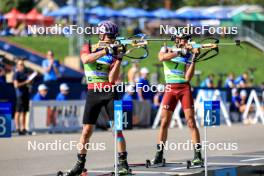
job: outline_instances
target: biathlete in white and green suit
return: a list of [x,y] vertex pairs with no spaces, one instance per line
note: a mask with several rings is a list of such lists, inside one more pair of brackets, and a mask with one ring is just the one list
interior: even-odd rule
[[189,42],[191,36],[189,35],[179,34],[181,35],[175,35],[175,45],[172,47],[168,47],[166,46],[162,47],[159,53],[159,60],[163,63],[165,79],[166,83],[165,93],[162,102],[161,124],[158,136],[157,143],[157,151],[155,157],[152,162],[156,164],[162,163],[163,157],[164,144],[166,143],[168,134],[168,127],[170,123],[172,115],[178,102],[180,101],[184,112],[186,121],[191,133],[192,141],[195,147],[194,154],[194,158],[192,161],[192,165],[199,165],[203,162],[201,154],[200,134],[199,133],[194,116],[194,103],[192,95],[191,90],[190,82],[194,74],[195,68],[195,64],[194,60],[200,53],[199,49],[195,49],[188,45],[188,40]]

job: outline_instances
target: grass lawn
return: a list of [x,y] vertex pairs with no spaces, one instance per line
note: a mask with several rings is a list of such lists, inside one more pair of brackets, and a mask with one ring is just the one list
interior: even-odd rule
[[[202,77],[205,77],[207,74],[212,73],[218,74],[219,73],[224,73],[235,72],[236,76],[242,73],[247,70],[251,67],[256,68],[256,72],[254,74],[255,79],[254,84],[259,84],[264,81],[263,77],[264,73],[264,54],[260,51],[248,44],[242,42],[242,49],[238,47],[234,46],[220,46],[220,52],[218,56],[212,59],[205,62],[198,63],[196,69],[202,71]],[[68,55],[68,38],[58,36],[46,37],[43,36],[39,37],[8,37],[7,39],[17,44],[40,52],[45,54],[47,50],[52,49],[54,52],[57,59],[63,60],[64,57]],[[151,72],[155,72],[156,70],[154,66],[155,63],[158,63],[157,54],[161,47],[163,43],[161,42],[152,42],[149,46],[149,57],[146,59],[141,61],[141,66],[145,66],[149,68]],[[228,39],[221,39],[220,42],[232,42],[232,40]],[[96,38],[92,38],[93,44],[96,40]]]

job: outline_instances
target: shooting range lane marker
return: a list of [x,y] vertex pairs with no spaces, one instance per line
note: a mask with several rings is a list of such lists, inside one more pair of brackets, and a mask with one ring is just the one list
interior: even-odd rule
[[[218,126],[216,125],[220,126],[220,101],[204,101],[204,141],[207,141],[207,127]],[[208,174],[207,169],[208,171],[207,154],[207,148],[205,144],[204,149],[204,175],[207,176]]]
[[249,159],[239,160],[242,162],[255,161],[264,160],[264,157],[260,158],[255,158]]
[[117,130],[121,130],[122,132],[122,126],[121,122],[122,118],[122,101],[116,101],[115,99],[114,104],[114,128],[115,132],[114,139],[115,137],[114,144],[114,150],[115,148],[114,153],[115,161],[114,168],[115,176],[119,175],[118,174],[118,164],[117,157],[118,153],[117,148]]
[[260,157],[264,157],[264,155],[255,155],[241,154],[236,154],[232,155],[220,155],[223,157],[254,157],[252,158]]
[[[186,169],[186,165],[185,167],[176,167],[169,169],[172,171],[180,170],[185,169]],[[201,168],[201,166],[192,166],[192,168]]]
[[[207,155],[207,148],[208,147],[204,146],[204,158],[205,156],[204,160],[204,164],[205,168],[204,167],[205,173],[204,175],[207,176],[208,175],[207,170],[208,170]],[[204,140],[207,141],[207,125],[205,125],[204,128]]]
[[118,166],[117,159],[117,131],[115,128],[115,140],[114,141],[115,145],[114,143],[115,147],[115,153],[114,151],[115,157],[115,169],[114,167],[115,172],[115,176],[119,175],[118,174],[117,172],[118,172],[117,164]]
[[[186,174],[184,175],[189,174],[194,174],[191,172],[174,172],[158,171],[139,171],[133,170],[133,174],[167,174],[171,175],[172,174],[179,174],[181,175]],[[89,170],[88,173],[110,173],[114,171],[111,170]],[[186,169],[186,167],[183,168]]]
[[252,163],[244,163],[232,162],[234,163],[230,162],[208,162],[208,165],[221,166],[243,166],[252,165]]

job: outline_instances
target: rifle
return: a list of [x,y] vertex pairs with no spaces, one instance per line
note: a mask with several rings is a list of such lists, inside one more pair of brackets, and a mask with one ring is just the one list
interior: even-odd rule
[[[92,52],[94,52],[105,48],[106,47],[110,47],[108,46],[115,48],[121,56],[125,56],[131,59],[143,59],[147,58],[149,54],[148,47],[149,42],[165,41],[164,42],[164,46],[167,47],[167,42],[169,41],[173,41],[175,40],[175,36],[171,36],[170,38],[147,38],[147,34],[138,34],[128,38],[122,37],[117,37],[114,43],[112,44],[107,43],[101,41],[95,45],[92,46]],[[187,48],[191,49],[194,48],[198,48],[203,50],[205,51],[195,58],[195,62],[198,62],[207,60],[212,58],[218,55],[219,53],[219,46],[223,46],[232,45],[240,46],[240,40],[235,40],[235,42],[233,43],[219,43],[219,39],[215,38],[206,38],[197,43],[192,41],[188,42],[187,47]],[[137,56],[135,56],[129,54],[138,50],[142,50],[144,54]],[[212,41],[208,43],[204,43],[204,42],[209,40]],[[213,53],[210,56],[209,53]]]
[[[196,49],[200,49],[204,51],[198,56],[194,59],[194,62],[198,62],[207,60],[212,58],[218,55],[219,53],[219,46],[228,46],[233,45],[240,46],[240,40],[235,40],[235,42],[229,43],[219,43],[219,39],[215,38],[206,38],[197,43],[194,41],[189,41],[186,46],[187,49],[189,50]],[[177,49],[180,51],[181,51],[181,48],[178,48],[175,46],[173,46],[174,50],[177,51]],[[204,43],[208,41],[210,42],[208,43]],[[167,45],[164,46],[167,47]]]
[[[149,53],[148,52],[147,45],[148,45],[147,41],[136,40],[121,38],[117,38],[113,44],[110,44],[106,42],[100,41],[95,45],[92,46],[92,52],[94,52],[103,49],[107,47],[111,47],[115,50],[117,50],[118,55],[123,56],[125,56],[131,59],[143,59],[147,58]],[[129,54],[137,50],[143,50],[144,54],[139,56],[134,56]]]
[[[235,40],[234,42],[228,43],[220,43],[220,40],[216,38],[209,37],[202,40],[197,43],[193,41],[189,41],[187,45],[187,48],[191,49],[196,48],[198,48],[205,51],[200,54],[200,55],[196,57],[194,61],[197,62],[204,61],[212,58],[218,55],[219,53],[219,46],[230,46],[232,45],[239,46],[242,48],[240,44],[241,44],[240,40]],[[170,41],[175,41],[175,35],[173,35],[169,38],[161,39],[156,38],[152,39],[150,38],[146,38],[146,35],[144,34],[138,34],[138,36],[142,37],[142,40],[151,41],[164,41],[164,46],[167,47],[167,42]],[[209,40],[209,44],[204,42],[208,42]]]
[[[219,43],[219,39],[215,38],[205,38],[198,43],[194,42],[189,42],[187,46],[187,48],[189,44],[190,48],[198,48],[207,51],[205,51],[198,56],[196,57],[194,61],[197,62],[204,61],[212,58],[218,55],[219,53],[219,46],[228,46],[232,45],[241,46],[240,43],[241,43],[240,40],[235,40],[235,42],[233,43]],[[210,40],[214,42],[208,43],[204,43],[203,45],[203,42]],[[209,53],[212,53],[210,56]]]
[[[128,38],[122,37],[117,37],[114,43],[112,44],[107,43],[102,41],[100,41],[95,45],[92,46],[92,52],[96,52],[97,51],[105,48],[106,47],[111,47],[117,50],[120,55],[123,56],[127,57],[131,59],[143,59],[147,58],[149,54],[148,47],[149,41],[167,41],[168,39],[153,39],[146,38],[146,35],[144,34],[138,34]],[[143,51],[143,54],[141,54],[138,56],[130,55],[130,53],[135,52],[137,51]]]

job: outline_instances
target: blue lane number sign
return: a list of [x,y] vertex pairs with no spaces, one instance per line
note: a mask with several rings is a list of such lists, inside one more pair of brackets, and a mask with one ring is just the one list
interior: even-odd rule
[[204,126],[219,126],[220,124],[220,101],[204,101]]
[[11,107],[11,103],[5,103],[0,102],[0,137],[3,138],[11,137],[11,113],[12,115]]
[[132,129],[132,107],[133,109],[132,101],[116,101],[118,100],[114,101],[114,124],[115,130],[119,130],[128,129]]
[[115,130],[123,130],[123,120],[122,116],[123,118],[122,102],[123,101],[114,101],[114,126]]

